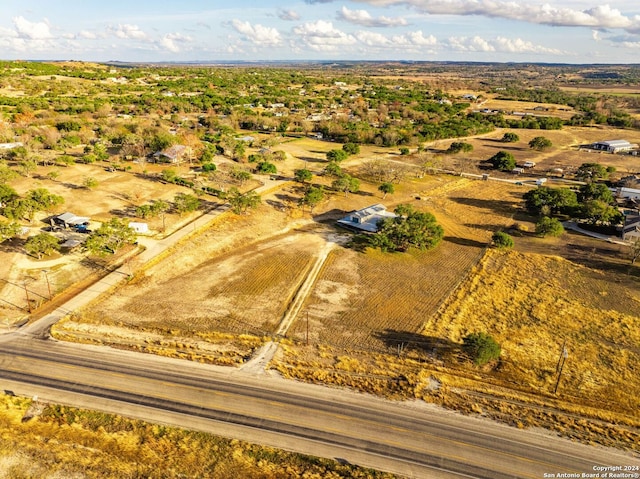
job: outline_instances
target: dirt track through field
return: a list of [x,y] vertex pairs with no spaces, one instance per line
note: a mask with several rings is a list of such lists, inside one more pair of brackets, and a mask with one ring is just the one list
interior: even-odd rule
[[[315,262],[309,271],[290,303],[275,333],[276,336],[285,336],[311,293],[319,275],[331,251],[339,244],[344,243],[347,237],[336,234],[328,234],[325,245],[321,248]],[[257,373],[264,373],[267,364],[271,361],[278,349],[278,344],[273,341],[269,341],[258,350],[249,361],[240,368]]]

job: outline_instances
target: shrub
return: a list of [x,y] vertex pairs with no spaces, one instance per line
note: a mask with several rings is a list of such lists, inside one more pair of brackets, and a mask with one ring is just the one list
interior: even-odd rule
[[498,232],[494,233],[492,237],[492,241],[494,246],[501,249],[508,249],[514,247],[514,242],[512,237],[508,234],[499,230]]
[[535,228],[536,234],[543,237],[546,236],[551,236],[556,237],[561,236],[564,232],[564,228],[561,222],[557,219],[544,216],[536,223]]
[[482,366],[499,358],[501,353],[501,348],[494,338],[487,334],[482,332],[478,333],[471,333],[463,338],[463,348],[465,351],[478,366]]

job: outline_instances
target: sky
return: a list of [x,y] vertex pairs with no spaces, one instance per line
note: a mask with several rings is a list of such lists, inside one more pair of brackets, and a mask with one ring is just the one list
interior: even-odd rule
[[587,63],[640,63],[640,1],[563,0],[544,3],[532,0],[223,0],[0,0],[0,59],[48,60],[119,61],[129,62],[338,60],[374,60]]

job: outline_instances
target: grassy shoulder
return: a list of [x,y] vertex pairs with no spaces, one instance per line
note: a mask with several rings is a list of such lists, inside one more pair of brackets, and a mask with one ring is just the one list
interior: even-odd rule
[[224,439],[213,435],[129,419],[119,416],[56,405],[33,404],[29,399],[3,395],[0,399],[0,479],[54,478],[67,477],[76,479],[139,478],[151,479],[190,478],[204,477],[213,479],[250,477],[260,479],[283,478],[369,478],[392,479],[393,475],[324,459],[292,453],[235,440]]

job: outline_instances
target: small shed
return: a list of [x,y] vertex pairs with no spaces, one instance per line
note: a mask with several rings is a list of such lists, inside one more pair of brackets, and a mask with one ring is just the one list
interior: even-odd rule
[[69,212],[65,212],[52,218],[52,225],[56,224],[64,227],[65,228],[89,223],[90,219],[91,218],[78,216],[74,214]]
[[128,227],[132,229],[135,233],[140,234],[145,234],[149,232],[148,224],[147,223],[135,222],[128,222]]

